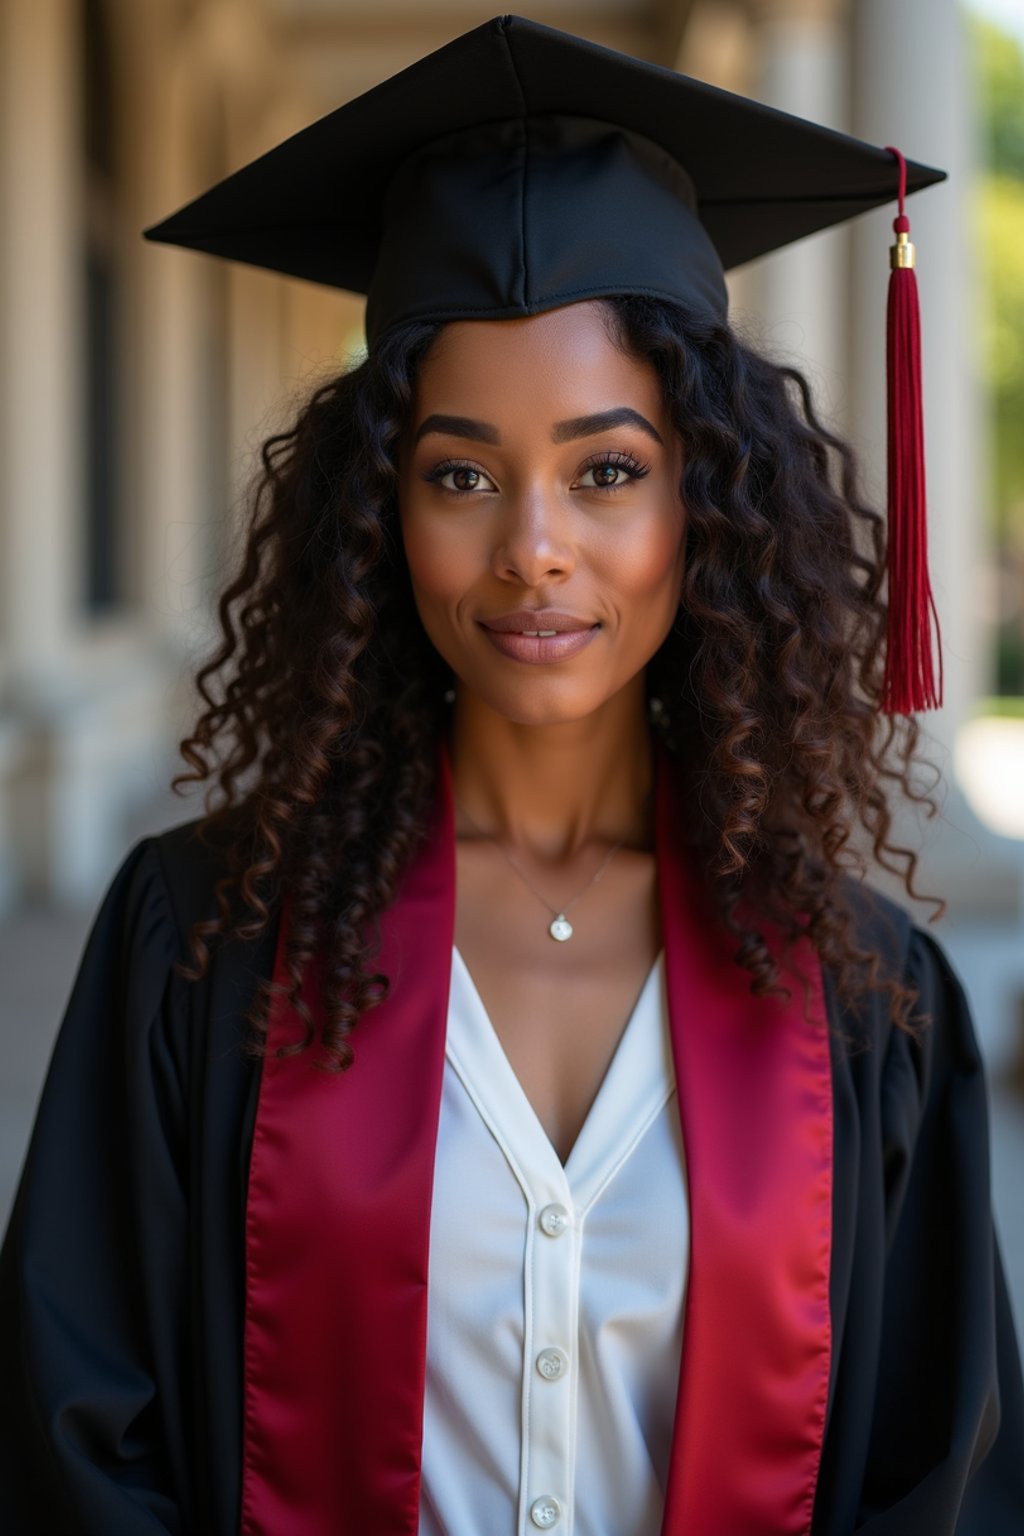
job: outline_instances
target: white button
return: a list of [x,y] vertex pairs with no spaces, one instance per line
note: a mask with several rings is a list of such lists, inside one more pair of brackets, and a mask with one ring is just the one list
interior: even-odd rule
[[539,1224],[543,1232],[550,1237],[560,1236],[566,1229],[569,1223],[569,1213],[563,1205],[554,1203],[544,1207],[539,1216]]
[[530,1510],[530,1517],[533,1524],[537,1527],[543,1529],[550,1529],[559,1521],[561,1513],[561,1507],[557,1499],[551,1496],[542,1496],[532,1503]]
[[536,1361],[536,1367],[539,1373],[544,1379],[552,1381],[559,1379],[568,1367],[568,1358],[562,1350],[556,1347],[551,1347],[545,1349],[538,1354]]

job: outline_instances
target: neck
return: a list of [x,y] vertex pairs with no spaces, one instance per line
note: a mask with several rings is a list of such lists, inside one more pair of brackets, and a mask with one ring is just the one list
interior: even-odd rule
[[495,713],[480,698],[457,685],[451,729],[450,749],[458,828],[470,831],[459,811],[460,804],[482,830],[510,846],[525,849],[549,861],[566,860],[590,844],[624,842],[629,846],[648,849],[653,846],[652,745],[647,724],[643,675],[584,719],[547,725],[519,724]]

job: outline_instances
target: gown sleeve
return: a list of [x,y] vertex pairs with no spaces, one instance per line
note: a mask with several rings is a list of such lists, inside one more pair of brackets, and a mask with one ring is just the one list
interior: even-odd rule
[[920,991],[920,1006],[934,1021],[917,1045],[900,1030],[891,1032],[881,1076],[881,1115],[885,1193],[884,1284],[877,1385],[861,1507],[855,1529],[877,1536],[1020,1536],[1024,1529],[1024,1393],[1019,1349],[991,1205],[989,1120],[985,1072],[964,993],[938,942],[916,927],[910,941],[908,977]]
[[185,1089],[187,1072],[186,984],[170,971],[180,945],[154,839],[145,837],[130,850],[111,881],[91,928],[53,1052],[0,1259],[0,1521],[5,1536],[165,1536],[189,1531],[183,1402],[186,1223]]

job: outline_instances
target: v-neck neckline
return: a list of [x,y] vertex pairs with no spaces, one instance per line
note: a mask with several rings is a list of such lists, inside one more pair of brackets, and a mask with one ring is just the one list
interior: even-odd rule
[[[507,1055],[471,973],[458,947],[453,945],[453,967],[446,1054],[513,1164],[528,1163],[567,1185],[579,1214],[596,1198],[674,1090],[675,1084],[665,985],[664,950],[660,950],[645,979],[593,1101],[564,1163],[558,1154]],[[524,1183],[522,1168],[516,1173]]]

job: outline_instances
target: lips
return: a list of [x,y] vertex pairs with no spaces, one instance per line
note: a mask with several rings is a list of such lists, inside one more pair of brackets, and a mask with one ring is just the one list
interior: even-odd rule
[[521,610],[480,622],[485,634],[498,651],[510,659],[529,664],[550,664],[566,660],[582,651],[600,631],[600,624],[569,614],[552,610]]
[[496,633],[509,634],[564,633],[588,630],[594,627],[592,621],[556,610],[537,610],[523,609],[491,619],[480,621],[484,627]]

